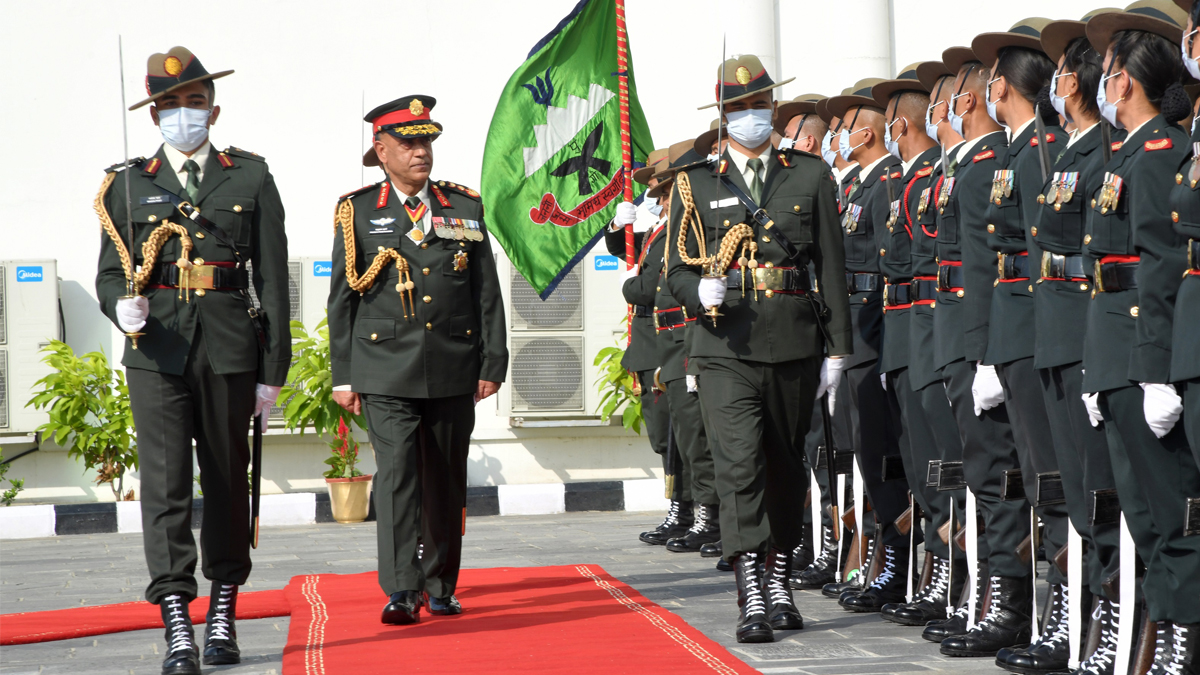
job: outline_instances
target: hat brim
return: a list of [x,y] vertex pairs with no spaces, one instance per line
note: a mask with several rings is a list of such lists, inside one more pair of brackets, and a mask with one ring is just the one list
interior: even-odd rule
[[[364,154],[361,165],[369,167],[381,166],[381,163],[372,144]],[[423,134],[399,136],[393,133],[392,135],[401,138],[410,138],[429,137],[434,141],[442,134],[442,124],[435,122],[430,122],[440,130],[435,134]]]
[[1193,0],[1174,0],[1175,4],[1179,7],[1185,12],[1190,13],[1192,8]]
[[1057,64],[1073,40],[1086,36],[1087,21],[1062,20],[1048,23],[1041,32],[1041,39],[1042,51],[1053,61]]
[[1127,30],[1136,30],[1157,34],[1178,45],[1182,41],[1183,29],[1171,22],[1140,14],[1125,12],[1114,12],[1094,16],[1086,25],[1086,35],[1093,48],[1102,55],[1106,53],[1113,36],[1116,32]]
[[930,92],[920,81],[909,79],[886,80],[872,87],[871,93],[877,107],[882,108],[886,111],[892,96],[903,91],[913,91],[928,96]]
[[944,76],[955,75],[942,61],[928,61],[920,64],[917,68],[917,75],[922,87],[931,93],[936,87],[937,81]]
[[128,110],[132,111],[151,103],[170,93],[193,83],[218,79],[234,73],[234,70],[227,70],[209,74],[176,84],[129,107]]
[[652,176],[660,181],[655,186],[648,189],[645,194],[646,198],[657,199],[665,194],[668,194],[673,186],[676,169],[669,169]]
[[794,117],[807,114],[813,114],[817,112],[817,101],[803,101],[797,102],[793,101],[781,105],[777,107],[775,122],[773,126],[776,132],[783,135],[787,126]]
[[847,111],[855,107],[868,107],[881,110],[881,108],[873,98],[857,95],[832,96],[827,101],[826,107],[831,118],[835,117],[844,118]]
[[942,55],[942,61],[951,74],[957,76],[963,65],[969,62],[979,60],[971,48],[955,46],[945,50]]
[[981,33],[973,40],[971,49],[977,60],[981,61],[986,67],[991,68],[998,59],[999,50],[1010,47],[1019,47],[1042,53],[1043,49],[1040,39],[1036,37],[1012,32]]
[[692,149],[698,154],[702,156],[708,156],[711,152],[712,143],[718,138],[718,132],[723,137],[729,136],[726,129],[723,125],[720,130],[715,129],[707,131],[698,136],[693,143]]
[[[723,103],[726,104],[749,98],[766,91],[770,91],[794,81],[794,77],[780,82],[774,83],[763,88],[754,90],[738,96],[724,99]],[[714,102],[709,104],[698,107],[698,111],[710,108],[717,107],[718,103]]]

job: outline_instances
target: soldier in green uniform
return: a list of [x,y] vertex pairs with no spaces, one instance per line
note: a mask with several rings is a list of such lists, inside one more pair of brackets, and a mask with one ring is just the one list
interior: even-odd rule
[[434,615],[456,615],[463,611],[455,596],[466,511],[466,462],[475,418],[474,405],[498,391],[507,369],[506,323],[500,288],[479,193],[452,182],[430,180],[433,161],[432,144],[443,128],[429,118],[436,99],[416,94],[378,106],[363,119],[372,125],[375,140],[363,163],[383,167],[386,179],[340,197],[335,218],[334,261],[328,306],[334,399],[345,409],[365,413],[378,466],[374,484],[380,585],[389,598],[380,619],[387,624],[417,624],[423,604]]
[[[1173,345],[1187,344],[1198,333],[1195,329],[1195,308],[1200,306],[1200,200],[1195,190],[1200,184],[1200,153],[1196,144],[1200,142],[1200,125],[1194,117],[1191,123],[1192,151],[1188,160],[1182,164],[1178,172],[1180,177],[1171,193],[1171,212],[1180,215],[1174,226],[1181,236],[1186,238],[1190,253],[1188,273],[1180,287],[1173,326]],[[1183,423],[1196,461],[1200,465],[1200,355],[1193,349],[1172,349],[1171,375],[1184,402]],[[1200,70],[1197,59],[1200,52],[1200,40],[1196,40],[1196,27],[1200,20],[1200,4],[1194,4],[1192,0],[1177,0],[1177,4],[1189,13],[1188,25],[1185,30],[1183,62],[1189,74],[1195,77]]]
[[[773,641],[773,630],[803,627],[787,581],[792,550],[801,542],[802,502],[793,496],[808,483],[799,445],[811,415],[812,405],[841,364],[823,364],[822,332],[832,362],[851,351],[842,248],[834,191],[827,172],[815,158],[778,152],[769,144],[775,84],[757,57],[749,55],[727,60],[718,70],[718,103],[728,124],[729,148],[714,161],[679,172],[672,197],[671,230],[677,242],[669,251],[667,282],[673,296],[698,317],[689,356],[698,363],[700,398],[718,441],[713,445],[724,557],[735,566],[740,613],[736,634],[739,642]],[[807,267],[813,259],[825,305],[810,291]]]
[[[1087,252],[1097,260],[1093,268],[1096,293],[1090,304],[1083,360],[1085,393],[1099,392],[1098,406],[1106,428],[1120,501],[1143,499],[1149,505],[1150,519],[1126,520],[1145,570],[1142,588],[1149,620],[1159,623],[1153,675],[1197,672],[1197,645],[1200,629],[1200,537],[1184,535],[1187,498],[1200,495],[1200,470],[1191,456],[1184,431],[1176,424],[1182,405],[1171,381],[1172,351],[1196,349],[1193,340],[1172,344],[1172,321],[1181,280],[1188,268],[1186,239],[1173,227],[1169,204],[1172,190],[1184,180],[1176,178],[1189,150],[1187,134],[1175,124],[1188,117],[1190,107],[1180,82],[1184,72],[1180,50],[1187,15],[1170,1],[1141,0],[1122,12],[1097,15],[1088,22],[1086,35],[1094,48],[1105,55],[1097,100],[1102,118],[1128,134],[1103,167],[1104,178],[1092,197]],[[1124,472],[1120,458],[1127,457],[1129,470]]]
[[[139,446],[143,537],[150,579],[145,598],[161,608],[168,644],[162,672],[175,675],[200,673],[200,658],[186,607],[198,592],[194,576],[197,554],[191,528],[193,440],[206,504],[201,535],[204,576],[213,583],[202,658],[205,665],[239,663],[235,623],[237,591],[251,572],[247,433],[252,418],[273,406],[291,361],[285,215],[275,183],[263,157],[231,147],[221,152],[210,143],[208,131],[219,115],[213,81],[234,71],[208,73],[191,51],[178,47],[149,57],[146,84],[149,96],[130,110],[154,103],[149,112],[166,141],[152,157],[110,167],[95,205],[103,226],[96,289],[102,311],[130,337],[123,357]],[[262,308],[255,307],[248,293],[253,287]]]

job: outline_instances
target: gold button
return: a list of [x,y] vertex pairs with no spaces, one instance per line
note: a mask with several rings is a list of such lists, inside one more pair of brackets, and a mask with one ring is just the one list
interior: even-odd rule
[[964,290],[960,290],[956,292],[957,297],[964,297],[965,293],[965,291]]
[[1037,230],[1036,226],[1032,227],[1031,228],[1031,235],[1036,237],[1037,235]]
[[1087,291],[1089,287],[1090,286],[1086,283],[1080,283],[1079,287],[1081,291]]
[[1000,281],[999,279],[995,279],[993,282],[993,287],[998,287]]
[[152,214],[148,217],[148,221],[150,222],[154,222],[157,220],[157,216]]
[[795,212],[799,212],[800,210],[800,206],[798,205],[794,205],[794,207],[793,207]]
[[1096,205],[1097,202],[1096,199],[1092,199],[1091,202],[1091,207],[1094,209]]
[[432,330],[432,325],[431,323],[427,323],[425,326],[427,330]]
[[1039,194],[1037,198],[1038,203],[1040,204],[1044,204],[1045,202],[1045,195],[1043,194]]
[[936,301],[932,301],[930,305],[931,308],[935,308],[936,306]]
[[880,255],[881,257],[886,255],[886,249],[881,248],[880,251]]
[[1197,180],[1192,180],[1190,183],[1190,187],[1194,189],[1197,185]]
[[428,247],[428,243],[422,243],[420,246],[421,249],[427,249]]
[[864,297],[862,300],[862,303],[865,304],[868,302],[868,298]]
[[1090,234],[1086,234],[1084,238],[1084,244],[1090,244],[1090,242],[1092,238]]
[[204,239],[206,235],[202,232],[200,232],[199,231],[195,233],[195,237],[198,239]]
[[1182,174],[1176,174],[1175,179],[1177,184],[1182,184],[1183,178]]
[[372,333],[370,337],[370,339],[374,341],[377,340],[377,336],[378,337],[376,333]]
[[765,295],[768,299],[774,296],[774,291],[769,289],[765,291]]
[[195,292],[198,297],[204,297],[206,293],[205,289],[197,289]]
[[384,247],[382,246],[378,246],[378,252],[382,252],[384,251]]
[[1130,313],[1133,317],[1137,317],[1139,313],[1139,308],[1136,306],[1134,306],[1130,308]]
[[1171,214],[1171,218],[1173,223],[1178,223],[1179,221],[1179,216],[1178,212],[1173,211]]
[[1061,204],[1057,203],[1054,206],[1054,210],[1057,212],[1061,210]]
[[939,214],[942,215],[944,215],[944,208],[940,208],[939,210]]
[[987,227],[987,231],[990,233],[994,233],[995,232],[995,228],[994,224],[989,224]]
[[725,227],[729,227],[730,226],[730,222],[729,220],[725,220],[723,223],[723,224]]
[[1001,205],[1001,199],[997,198],[998,199],[994,200],[994,204],[998,206]]
[[203,265],[205,261],[201,258],[197,258],[191,262],[196,265]]
[[656,292],[661,292],[661,286],[657,287],[656,288]]
[[1031,283],[1028,287],[1028,291],[1031,292],[1033,292],[1034,288],[1032,284]]
[[465,248],[465,242],[460,242],[459,245],[461,248]]
[[423,297],[423,302],[427,304],[431,303],[432,299],[430,296],[427,295]]
[[762,237],[762,242],[764,243],[768,243],[771,241],[769,237],[765,236]]
[[239,213],[243,210],[241,206],[239,205],[234,205],[233,210],[235,212]]
[[773,268],[773,263],[769,261],[765,263],[764,262],[764,267],[769,268]]
[[472,333],[471,329],[468,329],[466,332],[466,333],[469,337]]
[[422,270],[422,274],[426,276],[427,276],[431,273],[430,272],[429,268],[423,268]]

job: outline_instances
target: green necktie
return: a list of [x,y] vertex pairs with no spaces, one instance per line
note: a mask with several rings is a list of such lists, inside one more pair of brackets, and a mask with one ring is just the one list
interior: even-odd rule
[[752,196],[756,203],[761,199],[761,195],[763,186],[763,182],[760,176],[760,171],[763,165],[762,159],[757,158],[752,158],[747,161],[747,166],[753,173],[753,179],[749,185]]
[[185,187],[185,191],[190,202],[195,206],[198,199],[199,189],[199,179],[200,167],[194,160],[189,159],[185,162],[184,169],[188,174]]

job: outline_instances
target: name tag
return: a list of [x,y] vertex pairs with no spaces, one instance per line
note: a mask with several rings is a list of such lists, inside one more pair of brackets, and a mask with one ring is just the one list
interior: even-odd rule
[[369,231],[368,234],[372,235],[379,234],[383,234],[394,233],[394,229],[385,227],[377,227]]
[[716,209],[735,206],[739,203],[738,199],[735,196],[717,201],[710,201],[710,209]]
[[155,195],[140,198],[139,203],[141,205],[149,205],[167,203],[170,201],[168,195]]

